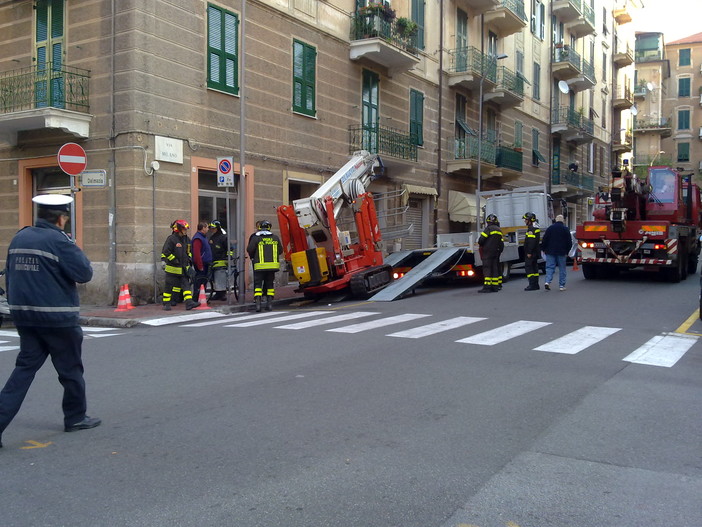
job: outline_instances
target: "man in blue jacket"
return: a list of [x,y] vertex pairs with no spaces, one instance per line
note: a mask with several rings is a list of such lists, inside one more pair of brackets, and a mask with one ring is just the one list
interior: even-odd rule
[[566,257],[572,246],[572,236],[569,229],[564,224],[564,217],[560,214],[556,216],[555,223],[548,227],[542,239],[542,250],[546,257],[546,266],[545,289],[550,291],[550,284],[553,278],[556,266],[558,266],[559,272],[559,291],[566,291]]
[[90,261],[81,250],[63,231],[70,214],[71,197],[59,195],[35,196],[38,218],[34,227],[25,227],[16,234],[9,247],[7,259],[6,284],[9,307],[20,338],[20,349],[13,372],[0,393],[0,436],[18,412],[36,373],[50,356],[64,390],[62,404],[65,432],[94,428],[101,423],[100,419],[87,416],[83,363],[81,358],[83,334],[78,322],[79,314],[79,299],[76,283],[85,283],[91,280],[93,273]]

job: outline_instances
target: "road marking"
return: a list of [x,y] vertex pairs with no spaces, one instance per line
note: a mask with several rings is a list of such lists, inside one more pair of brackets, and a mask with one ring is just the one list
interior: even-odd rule
[[224,327],[249,327],[259,325],[274,323],[281,321],[292,320],[317,316],[323,314],[328,313],[328,311],[309,311],[300,313],[281,316],[273,316],[268,318],[243,322],[232,324],[228,324]]
[[407,313],[409,314],[398,315],[367,322],[352,325],[340,328],[328,329],[329,332],[350,333],[358,333],[364,331],[417,319],[425,317],[432,316],[427,314],[419,314]]
[[159,326],[178,323],[207,318],[222,317],[226,316],[225,314],[217,312],[208,311],[204,312],[186,314],[177,316],[173,316],[151,319],[143,321],[143,324],[151,326]]
[[0,352],[11,351],[18,350],[21,348],[18,346],[0,346]]
[[339,322],[361,318],[367,316],[380,314],[377,312],[350,312],[320,319],[300,322],[275,327],[278,329],[289,329],[296,330]]
[[699,309],[696,309],[688,319],[679,327],[675,331],[675,333],[679,333],[683,334],[687,333],[687,332],[694,322],[699,319],[700,311]]
[[99,338],[116,336],[120,336],[122,334],[118,333],[102,333],[98,334],[91,334],[87,335],[88,337],[93,338]]
[[411,338],[420,338],[467,325],[487,319],[483,317],[456,317],[454,318],[407,330],[385,335],[390,337]]
[[179,327],[201,327],[213,325],[220,324],[227,322],[246,316],[246,313],[242,312],[229,315],[225,318],[219,318],[214,320],[210,320],[206,321],[187,324],[183,324]]
[[687,335],[671,333],[654,337],[622,360],[639,364],[666,367],[672,367],[697,341],[699,337]]
[[83,331],[88,333],[114,331],[114,328],[99,327],[89,326],[82,326]]
[[53,442],[49,442],[43,443],[37,441],[31,440],[27,440],[24,442],[29,444],[29,446],[23,446],[19,448],[22,449],[31,449],[44,448],[52,444],[53,444]]
[[17,337],[19,336],[17,331],[15,330],[0,330],[0,337]]
[[538,347],[533,350],[567,354],[576,354],[581,351],[611,335],[621,330],[621,328],[598,327],[592,326],[586,326]]
[[551,324],[550,322],[527,321],[518,321],[498,328],[462,339],[455,342],[485,345],[493,345],[504,342],[511,339],[522,335]]

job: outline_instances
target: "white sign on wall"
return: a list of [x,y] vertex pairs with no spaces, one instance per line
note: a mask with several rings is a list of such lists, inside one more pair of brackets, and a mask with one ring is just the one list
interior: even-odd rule
[[155,159],[161,161],[179,164],[183,164],[183,140],[160,136],[155,136]]

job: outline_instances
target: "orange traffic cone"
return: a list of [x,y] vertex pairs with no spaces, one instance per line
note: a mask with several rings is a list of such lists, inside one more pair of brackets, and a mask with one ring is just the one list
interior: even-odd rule
[[116,307],[115,312],[122,312],[129,311],[129,307],[127,305],[125,286],[123,285],[120,289],[117,308]]
[[212,309],[208,306],[207,302],[207,299],[205,291],[205,287],[206,286],[202,285],[200,287],[198,301],[201,304],[197,307],[193,309],[196,310],[205,310]]
[[126,305],[128,310],[135,309],[135,307],[132,302],[129,290],[129,286],[126,283],[123,287],[125,292],[125,297]]
[[573,259],[573,265],[572,269],[573,271],[577,271],[579,270],[577,254]]

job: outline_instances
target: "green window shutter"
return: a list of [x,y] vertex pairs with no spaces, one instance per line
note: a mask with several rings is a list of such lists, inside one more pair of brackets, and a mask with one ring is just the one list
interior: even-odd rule
[[515,147],[522,147],[523,123],[519,121],[515,121],[515,125],[514,144]]
[[691,64],[691,51],[690,47],[685,49],[680,49],[679,52],[679,66],[690,66]]
[[372,153],[378,153],[378,134],[379,112],[379,76],[377,73],[364,69],[362,81],[362,119],[363,137],[362,148]]
[[691,80],[688,76],[688,78],[678,78],[678,97],[690,97],[690,90]]
[[425,23],[425,7],[424,0],[412,0],[411,9],[411,19],[418,25],[418,29],[416,37],[416,45],[418,49],[425,49],[425,43],[424,33]]
[[678,115],[678,129],[684,130],[690,128],[690,110],[679,110]]
[[208,9],[208,69],[207,86],[211,88],[238,95],[238,16],[232,13],[209,4]]
[[677,162],[690,162],[690,143],[678,143]]
[[52,39],[63,37],[64,33],[64,0],[51,0],[51,35]]
[[423,116],[424,96],[422,93],[415,90],[410,90],[410,138],[413,144],[420,146],[423,145]]
[[316,115],[315,101],[316,87],[316,48],[295,40],[293,43],[293,111],[312,116]]

